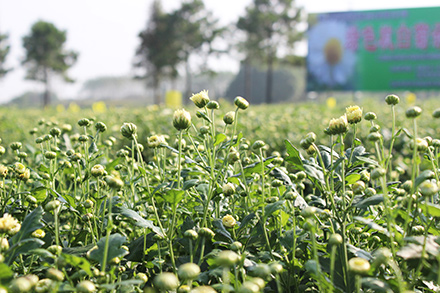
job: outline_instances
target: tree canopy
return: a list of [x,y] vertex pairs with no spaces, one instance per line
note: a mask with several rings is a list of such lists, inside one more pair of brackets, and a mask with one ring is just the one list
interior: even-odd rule
[[6,68],[5,62],[6,64],[6,58],[10,50],[10,46],[7,43],[8,35],[6,34],[1,34],[0,32],[0,79],[6,75],[11,69]]
[[32,80],[43,82],[45,86],[45,92],[43,100],[43,106],[47,106],[50,102],[49,83],[52,74],[61,75],[66,82],[74,82],[67,74],[67,70],[76,62],[78,54],[74,51],[65,50],[64,45],[66,41],[66,31],[59,30],[51,23],[43,21],[38,21],[33,25],[29,34],[23,38],[23,46],[25,49],[25,58],[21,63],[27,67],[27,73],[26,78]]

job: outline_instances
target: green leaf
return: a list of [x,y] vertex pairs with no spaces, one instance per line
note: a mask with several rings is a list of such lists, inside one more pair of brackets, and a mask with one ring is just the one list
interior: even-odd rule
[[301,170],[304,170],[304,168],[300,152],[298,150],[289,140],[285,140],[285,145],[288,156],[285,160],[292,164],[296,167]]
[[359,157],[357,158],[358,160],[371,165],[376,167],[380,167],[379,163],[376,161],[372,159],[365,157]]
[[381,232],[385,234],[388,234],[388,231],[383,227],[379,225],[372,220],[370,219],[366,219],[361,217],[355,216],[354,219],[355,220],[362,223],[362,224],[367,225],[369,229],[372,229]]
[[221,133],[217,134],[215,139],[214,146],[216,146],[223,142],[227,137],[224,133]]
[[0,279],[4,279],[11,278],[13,276],[13,272],[8,265],[4,263],[0,263]]
[[431,203],[427,203],[426,205],[422,204],[419,205],[419,206],[423,212],[424,215],[429,215],[435,217],[440,217],[440,205]]
[[345,181],[346,179],[346,184],[350,185],[353,184],[358,181],[361,177],[359,174],[351,174],[347,176],[346,175]]
[[216,227],[215,232],[217,234],[219,234],[225,237],[231,242],[233,242],[233,240],[230,233],[226,230],[221,220],[214,220],[213,222],[213,226]]
[[43,210],[41,206],[39,206],[26,216],[21,225],[21,228],[18,233],[13,236],[10,240],[11,247],[13,245],[19,244],[18,243],[23,240],[31,237],[31,235],[34,231],[43,227],[43,224],[40,222],[42,218]]
[[360,201],[361,202],[356,203],[354,206],[361,209],[365,209],[368,207],[372,205],[377,205],[383,202],[384,198],[382,194],[378,194]]
[[[126,241],[126,237],[125,237],[117,233],[109,236],[108,255],[107,253],[106,264],[109,264],[110,260],[116,257],[122,257],[128,253],[128,251],[121,247]],[[103,265],[105,249],[106,237],[102,237],[97,244],[98,248],[91,251],[90,254],[90,258],[100,263],[101,267]]]
[[285,201],[286,200],[281,200],[274,203],[268,204],[265,208],[265,210],[264,217],[267,218],[273,214],[276,211],[282,208]]
[[309,177],[318,181],[321,185],[325,185],[323,172],[312,165],[308,164],[305,164],[304,166],[304,170]]
[[42,203],[47,197],[47,190],[44,186],[40,186],[36,188],[34,188],[31,192],[32,196],[33,196],[37,199],[37,203]]
[[205,120],[210,123],[212,123],[211,119],[202,111],[197,111],[197,115],[199,118],[199,116]]
[[88,149],[89,157],[91,157],[91,155],[99,151],[99,150],[95,142],[93,140]]
[[42,246],[44,243],[42,240],[34,238],[28,238],[22,240],[14,245],[7,251],[5,261],[6,264],[11,264],[16,258],[18,256],[21,254],[29,253],[29,252]]
[[[261,174],[262,171],[261,162],[256,162],[245,167],[244,170],[246,176],[253,175],[251,174],[257,173]],[[276,158],[274,157],[270,157],[265,159],[264,158],[263,163],[264,167],[266,167]],[[237,176],[241,175],[239,174],[240,175],[235,175]]]
[[187,190],[194,186],[198,184],[199,180],[197,179],[189,179],[191,180],[186,180],[183,185],[183,190]]
[[255,219],[255,213],[251,213],[247,215],[242,219],[240,226],[237,231],[237,234],[240,234],[253,219],[254,217]]
[[374,292],[380,292],[391,293],[393,292],[391,288],[390,288],[388,284],[378,279],[369,277],[366,277],[362,278],[362,286],[366,288],[368,288]]
[[429,170],[425,170],[422,172],[420,174],[416,179],[415,181],[414,188],[416,188],[423,182],[430,179],[434,179],[435,177],[435,173],[431,170],[427,169]]
[[91,268],[91,264],[88,261],[88,260],[82,257],[77,256],[63,253],[62,256],[67,263],[77,268],[79,268],[83,270],[91,277],[93,276]]
[[124,206],[120,206],[114,205],[112,209],[113,213],[122,215],[132,220],[136,226],[144,228],[148,228],[150,229],[157,234],[161,236],[164,236],[161,231],[159,227],[155,226],[151,220],[147,220],[143,218],[136,212]]
[[163,199],[165,200],[169,203],[173,205],[175,205],[179,203],[183,198],[186,191],[174,189],[170,189],[166,191],[167,192],[163,195]]
[[43,258],[55,259],[56,257],[56,256],[47,250],[42,248],[38,248],[30,251],[28,252],[32,255],[36,255],[39,256]]

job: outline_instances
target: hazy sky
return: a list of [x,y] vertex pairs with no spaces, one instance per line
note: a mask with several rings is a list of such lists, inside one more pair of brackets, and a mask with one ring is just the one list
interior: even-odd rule
[[[80,55],[78,61],[68,74],[78,82],[72,85],[56,83],[53,88],[62,97],[73,97],[81,88],[81,84],[88,79],[100,76],[117,76],[131,74],[131,66],[135,50],[138,44],[138,33],[145,27],[149,13],[148,10],[153,0],[14,0],[0,0],[0,32],[8,32],[11,51],[7,59],[7,65],[15,69],[0,81],[0,102],[8,100],[28,90],[42,90],[41,84],[30,81],[24,81],[25,71],[20,67],[20,63],[24,56],[22,45],[22,37],[28,34],[33,23],[42,20],[54,23],[57,28],[67,31],[67,41],[66,48],[78,51]],[[296,0],[297,5],[304,7],[306,12],[319,12],[416,7],[439,6],[440,2],[436,0],[405,1],[397,0],[371,0],[367,1],[353,0]],[[234,22],[243,13],[245,8],[252,0],[205,0],[206,5],[223,24]],[[238,70],[238,60],[225,59],[216,63],[217,69]],[[179,7],[180,0],[162,0],[165,10]]]

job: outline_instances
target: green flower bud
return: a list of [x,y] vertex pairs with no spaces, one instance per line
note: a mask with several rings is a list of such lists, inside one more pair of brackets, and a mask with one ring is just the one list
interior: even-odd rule
[[273,263],[269,264],[269,266],[270,269],[272,274],[280,274],[283,270],[283,266],[279,263]]
[[406,111],[406,114],[405,112],[407,118],[415,118],[421,115],[422,111],[422,109],[421,108],[417,106],[414,106],[410,108]]
[[168,272],[164,272],[156,276],[153,282],[155,286],[156,287],[161,291],[171,291],[176,289],[178,288],[180,284],[178,278],[172,273]]
[[18,150],[22,148],[22,143],[20,142],[14,142],[10,144],[10,148],[15,151],[16,150]]
[[406,192],[410,192],[412,189],[413,185],[411,180],[408,180],[404,182],[401,186]]
[[55,159],[57,155],[56,153],[51,151],[48,151],[44,153],[44,155],[46,159],[51,160]]
[[199,235],[208,239],[214,238],[215,234],[211,229],[207,228],[201,228],[199,231]]
[[210,100],[208,95],[208,91],[204,90],[196,94],[193,94],[190,98],[190,100],[194,102],[195,105],[199,108],[203,108],[208,104]]
[[368,133],[367,139],[368,141],[375,142],[380,140],[382,136],[379,132],[373,132],[369,134]]
[[77,292],[86,293],[90,293],[95,292],[96,288],[95,284],[93,282],[86,280],[84,280],[77,284],[76,288]]
[[108,185],[110,187],[114,189],[119,189],[123,187],[124,186],[124,182],[120,179],[112,176],[105,176],[104,180]]
[[438,192],[438,188],[437,184],[431,181],[427,180],[420,184],[420,190],[421,194],[425,197],[430,197],[434,195]]
[[231,111],[229,112],[228,112],[224,115],[223,119],[224,123],[228,125],[233,124],[235,117],[235,112]]
[[236,221],[234,217],[228,214],[229,215],[224,216],[222,219],[222,223],[225,228],[232,228],[236,225]]
[[67,133],[67,132],[71,132],[72,130],[72,126],[69,124],[63,124],[61,127],[62,132]]
[[249,102],[244,98],[240,96],[237,96],[234,101],[234,103],[239,109],[246,110],[249,106]]
[[267,279],[271,274],[271,270],[268,264],[261,263],[259,264],[258,264],[253,267],[251,267],[249,271],[250,275],[264,279]]
[[[421,138],[416,138],[416,143],[417,151],[419,152],[423,152],[427,151],[428,147],[428,145],[427,141]],[[410,149],[413,150],[414,148],[414,140],[411,140],[410,143]]]
[[396,95],[392,94],[386,96],[385,100],[388,105],[396,105],[400,102],[400,98]]
[[23,277],[18,277],[20,278],[13,279],[10,284],[9,288],[9,292],[17,293],[26,292],[30,292],[32,288],[32,284],[31,283],[27,278]]
[[329,123],[329,132],[334,135],[343,134],[347,132],[348,130],[348,124],[347,117],[345,114],[336,119],[331,119]]
[[364,193],[366,193],[364,194],[368,197],[374,196],[376,194],[376,190],[374,188],[368,187],[370,188],[366,188]]
[[107,126],[102,122],[97,122],[95,125],[95,129],[100,132],[105,132],[107,130]]
[[89,127],[92,123],[89,119],[85,118],[81,118],[83,119],[78,120],[78,125],[81,127]]
[[240,256],[236,253],[234,251],[228,250],[224,250],[219,253],[216,259],[216,263],[220,266],[230,267],[235,265],[236,264],[240,261]]
[[382,247],[380,248],[374,252],[375,261],[374,262],[378,264],[387,264],[388,262],[392,257],[392,253],[389,249],[385,247]]
[[191,117],[190,113],[183,109],[179,109],[175,111],[173,117],[173,126],[178,130],[184,130],[188,129],[191,125]]
[[353,257],[355,258],[351,258],[348,263],[349,269],[349,270],[355,274],[357,274],[362,275],[367,274],[370,269],[370,264],[366,259],[358,257]]
[[258,150],[265,146],[266,145],[264,141],[260,140],[255,141],[252,145],[252,149],[254,150]]
[[178,269],[178,276],[182,281],[192,280],[196,279],[199,275],[201,271],[199,266],[197,264],[193,263],[184,263],[186,264],[182,264]]
[[377,168],[373,170],[372,169],[371,175],[371,179],[376,180],[383,176],[385,176],[386,172],[383,168]]
[[364,191],[366,187],[364,182],[362,181],[358,181],[354,183],[352,189],[353,189],[353,193],[356,194],[360,194]]
[[78,139],[79,142],[83,142],[83,143],[88,141],[89,139],[89,137],[87,135],[83,134],[84,135],[80,135]]
[[258,285],[251,281],[244,281],[241,286],[238,290],[237,293],[256,293],[260,292],[260,288]]
[[64,279],[64,273],[61,271],[57,269],[53,268],[49,268],[47,271],[46,276],[48,278],[55,281],[62,282]]
[[38,229],[36,230],[31,234],[33,238],[34,237],[39,239],[43,239],[45,237],[45,233],[42,229]]
[[48,211],[52,211],[59,207],[61,204],[59,200],[55,200],[48,202],[45,206],[45,211],[50,212]]
[[55,255],[60,255],[62,251],[62,247],[58,245],[52,245],[47,248],[48,251]]
[[343,243],[343,239],[341,235],[336,233],[337,234],[332,234],[329,238],[329,245],[341,245]]
[[59,137],[61,134],[61,129],[58,128],[58,127],[54,127],[50,129],[49,133],[54,137]]
[[231,250],[235,252],[237,252],[241,250],[243,246],[241,242],[236,241],[234,242],[230,245]]
[[94,165],[91,170],[91,175],[95,177],[100,177],[104,175],[105,174],[105,170],[103,166],[99,164],[95,165]]
[[364,115],[364,119],[368,121],[372,121],[376,119],[377,119],[377,115],[373,112],[368,112]]
[[206,106],[208,109],[213,110],[219,109],[220,107],[219,103],[216,101],[209,101],[207,105]]
[[144,273],[137,273],[135,277],[137,279],[143,281],[144,285],[148,280],[148,276]]
[[126,138],[132,140],[134,136],[135,138],[137,135],[137,126],[133,123],[123,123],[123,124],[120,129],[121,134]]
[[222,190],[223,194],[226,196],[230,196],[234,194],[235,194],[236,188],[235,190],[235,185],[232,183],[227,183],[223,185]]
[[189,229],[184,232],[184,237],[190,239],[194,241],[195,240],[198,238],[198,234],[195,230],[191,229]]
[[351,124],[355,124],[361,121],[362,119],[362,110],[359,106],[355,105],[356,106],[350,106],[346,108],[346,114],[347,122]]
[[301,215],[306,218],[314,217],[314,215],[315,215],[317,211],[316,207],[310,206],[308,206],[301,211]]

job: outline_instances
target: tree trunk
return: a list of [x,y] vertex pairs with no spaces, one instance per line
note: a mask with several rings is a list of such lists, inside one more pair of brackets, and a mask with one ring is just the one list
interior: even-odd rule
[[191,87],[192,85],[191,72],[188,58],[185,65],[186,82],[185,80],[185,95],[183,99],[183,104],[187,104],[188,102],[189,97],[191,97]]
[[268,57],[267,67],[266,78],[266,103],[268,104],[272,103],[272,96],[273,76],[273,55],[271,52]]
[[244,91],[245,97],[248,101],[252,101],[251,94],[251,86],[252,82],[251,77],[252,79],[251,71],[251,67],[249,58],[247,58],[245,59],[244,68],[244,80],[245,86]]
[[46,68],[44,68],[44,80],[45,90],[43,96],[43,108],[46,108],[50,103],[50,95],[49,82],[48,69]]

